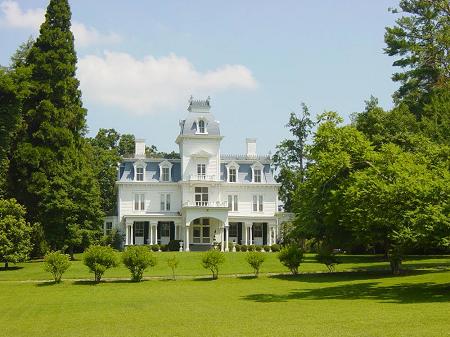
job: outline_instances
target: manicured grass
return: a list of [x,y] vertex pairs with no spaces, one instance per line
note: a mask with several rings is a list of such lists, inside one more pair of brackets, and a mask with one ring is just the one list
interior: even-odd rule
[[[409,269],[403,276],[393,277],[387,271],[387,264],[378,257],[368,256],[346,256],[341,258],[345,263],[337,269],[367,269],[368,271],[302,274],[295,277],[284,275],[263,276],[257,279],[249,277],[223,277],[216,281],[205,278],[172,281],[154,279],[138,283],[121,280],[105,282],[96,285],[89,281],[67,280],[57,285],[43,281],[22,281],[34,279],[48,279],[39,262],[22,264],[20,269],[0,272],[0,336],[10,337],[23,336],[109,336],[322,336],[400,336],[450,336],[450,257],[411,257],[405,266]],[[179,274],[192,275],[206,274],[200,266],[198,253],[177,254],[181,260]],[[222,273],[250,272],[243,259],[246,255],[229,253]],[[161,253],[159,267],[147,274],[167,276],[171,273],[163,261],[171,253]],[[278,264],[274,254],[268,254],[263,272],[284,271]],[[72,267],[71,278],[91,277],[78,260]],[[323,266],[314,264],[309,254],[300,271],[326,270]],[[129,276],[125,268],[116,268],[105,276]]]
[[[177,252],[161,252],[155,254],[158,264],[144,273],[144,277],[158,276],[163,277],[171,277],[171,270],[167,265],[167,258],[176,254],[180,261],[176,275],[192,276],[205,275],[210,272],[202,268],[201,263],[202,253],[198,252],[181,253]],[[11,266],[11,270],[0,271],[0,281],[5,280],[48,280],[52,277],[42,269],[42,261],[32,261]],[[389,262],[383,261],[382,256],[366,255],[342,255],[338,257],[342,263],[337,266],[337,271],[352,270],[389,270]],[[245,261],[245,253],[226,253],[226,261],[220,270],[220,275],[233,274],[251,274],[252,270]],[[426,256],[422,257],[412,256],[405,260],[403,268],[410,269],[445,265],[450,266],[450,256]],[[67,279],[84,279],[93,278],[88,269],[82,262],[82,257],[80,253],[62,278]],[[262,266],[261,273],[286,273],[290,271],[278,262],[277,253],[265,253],[266,259]],[[323,272],[327,271],[325,266],[316,262],[313,254],[306,254],[299,272]],[[122,265],[106,271],[104,278],[129,278],[129,271]]]

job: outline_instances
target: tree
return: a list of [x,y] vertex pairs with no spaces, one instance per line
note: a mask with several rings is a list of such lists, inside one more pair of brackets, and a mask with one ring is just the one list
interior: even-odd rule
[[396,25],[386,28],[385,39],[386,46],[384,50],[387,55],[398,57],[392,65],[402,68],[400,72],[394,73],[392,79],[400,83],[400,87],[393,96],[396,102],[403,101],[408,104],[417,116],[421,115],[421,106],[429,101],[429,96],[433,89],[446,84],[450,78],[450,56],[449,52],[450,46],[450,6],[448,0],[400,0],[399,8],[390,9],[394,14],[402,13],[401,17],[396,20]]
[[307,152],[307,148],[306,144],[315,123],[311,120],[308,107],[302,102],[301,107],[302,111],[299,117],[293,111],[290,116],[287,126],[295,139],[285,139],[277,146],[277,150],[273,157],[273,162],[275,166],[279,171],[276,180],[281,183],[279,194],[281,199],[284,203],[284,207],[286,211],[291,211],[292,207],[292,194],[296,189],[298,185],[304,182],[305,176],[305,164]]
[[22,100],[22,124],[12,148],[8,182],[9,193],[17,198],[28,209],[27,218],[43,225],[47,240],[53,248],[62,248],[65,239],[69,233],[68,228],[69,224],[75,224],[92,233],[100,233],[103,213],[100,207],[99,189],[91,165],[93,159],[84,137],[86,129],[86,110],[82,105],[78,81],[75,76],[77,58],[74,50],[73,37],[70,27],[70,8],[67,0],[51,0],[47,8],[46,18],[40,29],[40,33],[26,57],[25,63],[31,70],[29,81],[30,89],[29,94]]
[[212,278],[213,280],[218,279],[219,268],[221,264],[225,263],[225,257],[224,253],[214,249],[212,249],[203,254],[202,259],[202,265],[205,269],[209,269],[212,273]]
[[167,263],[169,267],[172,271],[173,280],[177,279],[176,278],[175,275],[175,271],[179,264],[179,259],[175,256],[177,255],[173,255],[173,256],[167,259]]
[[94,273],[95,282],[100,282],[102,277],[106,270],[119,265],[119,260],[115,251],[111,247],[107,246],[100,246],[94,245],[85,250],[83,257],[83,263],[89,268],[90,272]]
[[131,155],[133,155],[135,150],[135,136],[130,134],[123,134],[120,139],[118,146],[118,148],[119,154],[123,157]]
[[55,283],[60,283],[62,276],[67,270],[70,266],[69,256],[58,251],[47,253],[44,259],[44,270],[51,273],[54,279]]
[[334,272],[335,270],[335,266],[340,263],[339,262],[339,261],[331,248],[325,245],[321,245],[317,254],[316,257],[317,262],[324,264],[330,272]]
[[122,254],[122,260],[124,264],[129,270],[131,273],[131,277],[132,281],[136,282],[140,282],[142,279],[144,271],[149,267],[152,267],[156,265],[156,260],[150,250],[147,246],[128,246]]
[[31,250],[30,237],[32,230],[30,224],[25,221],[26,209],[14,199],[0,199],[0,259],[5,265],[5,269],[7,269],[10,263],[17,263],[26,260]]

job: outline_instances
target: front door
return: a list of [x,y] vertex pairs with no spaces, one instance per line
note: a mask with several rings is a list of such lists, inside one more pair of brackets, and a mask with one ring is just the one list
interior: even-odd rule
[[143,245],[144,243],[144,229],[145,223],[143,222],[134,222],[134,240],[135,240],[134,244],[137,245]]
[[160,243],[165,245],[169,243],[170,239],[170,222],[160,222],[160,229],[158,234]]
[[263,245],[263,224],[261,223],[254,223],[253,226],[253,244],[258,245]]
[[210,244],[211,242],[210,223],[208,218],[198,218],[193,221],[193,243],[196,244]]

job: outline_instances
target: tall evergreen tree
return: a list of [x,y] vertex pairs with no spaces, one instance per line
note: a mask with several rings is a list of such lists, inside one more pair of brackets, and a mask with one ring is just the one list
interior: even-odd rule
[[102,215],[100,204],[98,184],[89,163],[93,158],[83,137],[86,130],[86,110],[82,105],[78,81],[75,76],[77,59],[74,47],[74,39],[70,27],[71,11],[67,0],[51,0],[48,6],[44,22],[41,26],[39,36],[27,56],[26,63],[31,69],[31,93],[23,100],[23,125],[13,147],[12,158],[9,173],[9,185],[10,193],[26,206],[30,222],[39,222],[43,225],[47,239],[54,248],[60,248],[68,242],[73,242],[70,237],[74,233],[80,234],[74,228],[82,230],[86,237],[99,232]]

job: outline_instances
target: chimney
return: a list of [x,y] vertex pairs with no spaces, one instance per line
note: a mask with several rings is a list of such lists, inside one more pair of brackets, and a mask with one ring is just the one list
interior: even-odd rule
[[135,157],[138,158],[145,158],[145,139],[135,139]]
[[249,157],[255,157],[257,156],[256,149],[256,138],[247,138],[246,141],[246,156]]

